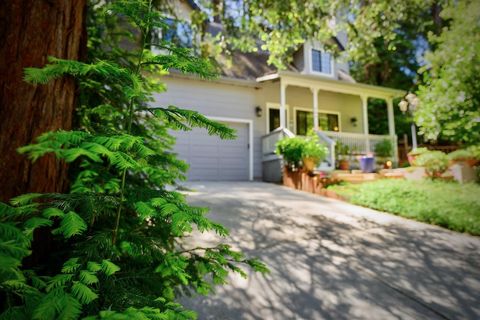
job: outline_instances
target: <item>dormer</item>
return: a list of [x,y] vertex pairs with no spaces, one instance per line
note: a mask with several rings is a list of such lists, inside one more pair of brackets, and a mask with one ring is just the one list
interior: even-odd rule
[[340,79],[339,72],[343,72],[343,74],[348,74],[349,72],[348,64],[336,60],[333,54],[326,51],[321,43],[317,41],[306,41],[302,47],[294,54],[294,62],[295,66],[300,73],[305,74],[330,78],[335,79]]

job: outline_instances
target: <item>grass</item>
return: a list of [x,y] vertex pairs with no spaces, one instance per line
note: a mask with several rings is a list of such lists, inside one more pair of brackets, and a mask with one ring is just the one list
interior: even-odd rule
[[388,179],[354,185],[350,184],[344,185],[335,185],[328,188],[355,204],[395,214],[404,217],[441,226],[456,231],[469,233],[475,235],[480,235],[480,185],[474,184],[461,185],[453,182],[447,182],[426,180],[422,181],[392,180]]

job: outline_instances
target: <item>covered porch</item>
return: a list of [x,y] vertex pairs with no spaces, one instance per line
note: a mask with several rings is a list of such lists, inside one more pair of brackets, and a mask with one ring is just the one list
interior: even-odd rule
[[[339,142],[347,146],[353,155],[374,153],[375,145],[381,141],[387,139],[391,141],[393,146],[393,159],[395,163],[398,159],[397,140],[395,129],[393,103],[393,99],[404,95],[403,91],[393,89],[343,81],[285,71],[256,79],[259,82],[274,84],[278,99],[278,103],[267,103],[267,134],[263,137],[262,150],[264,157],[270,157],[274,154],[275,142],[286,134],[304,135],[312,128],[329,147]],[[368,104],[368,98],[381,99],[385,101],[388,125],[388,134],[381,135],[369,133]],[[329,167],[334,166],[336,160],[330,159]],[[334,158],[334,149],[331,148],[331,158]],[[279,130],[272,132],[279,127],[283,129],[281,135]]]

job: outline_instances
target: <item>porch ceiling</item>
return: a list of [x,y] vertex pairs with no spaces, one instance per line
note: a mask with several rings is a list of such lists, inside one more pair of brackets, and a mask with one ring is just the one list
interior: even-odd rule
[[384,99],[390,99],[406,95],[404,91],[395,89],[358,83],[351,83],[314,75],[309,75],[286,71],[280,71],[280,72],[255,79],[259,82],[271,81],[280,79],[282,84],[310,88],[314,88],[327,91],[377,98]]

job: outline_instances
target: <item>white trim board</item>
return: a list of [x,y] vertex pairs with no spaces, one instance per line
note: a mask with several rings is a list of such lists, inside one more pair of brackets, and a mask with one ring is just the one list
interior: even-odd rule
[[208,118],[212,120],[223,122],[244,123],[248,124],[249,140],[249,181],[253,181],[254,164],[253,157],[254,146],[253,131],[253,120],[248,119],[236,118],[223,117],[209,116],[205,116]]
[[[304,111],[311,112],[313,115],[313,108],[309,109],[310,108],[299,107],[295,107],[293,108],[294,112],[294,133],[297,134],[297,111]],[[319,107],[318,111],[319,113],[334,114],[338,115],[338,119],[339,131],[337,132],[342,132],[341,113],[342,112],[324,109],[320,109]]]

